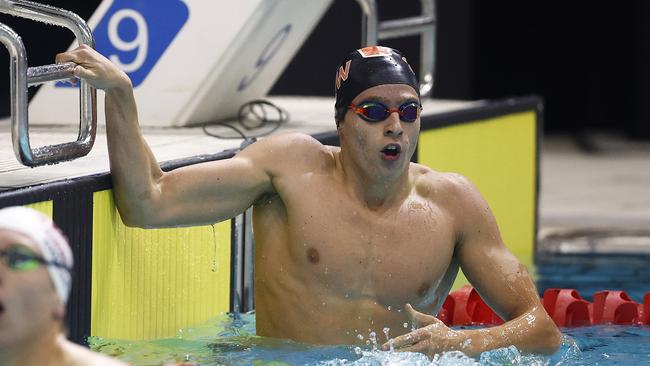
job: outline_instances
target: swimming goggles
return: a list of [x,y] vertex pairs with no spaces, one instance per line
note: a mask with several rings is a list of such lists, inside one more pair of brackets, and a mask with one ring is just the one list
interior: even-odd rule
[[422,108],[421,104],[415,101],[407,102],[396,108],[389,108],[382,103],[371,101],[365,101],[355,105],[352,102],[348,108],[358,114],[363,119],[369,122],[379,122],[385,120],[392,112],[397,112],[401,121],[412,123],[417,119],[419,112]]
[[5,249],[0,252],[0,260],[10,269],[17,272],[30,271],[34,270],[42,266],[53,266],[61,268],[71,272],[71,268],[61,263],[53,261],[49,261],[41,257],[22,245],[14,244]]

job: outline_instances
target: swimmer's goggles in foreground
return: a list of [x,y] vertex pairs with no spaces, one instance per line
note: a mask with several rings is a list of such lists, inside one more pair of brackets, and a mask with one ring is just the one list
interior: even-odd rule
[[54,261],[48,261],[39,256],[23,245],[14,244],[4,250],[0,251],[0,260],[10,269],[17,272],[28,271],[34,270],[42,266],[53,266],[61,268],[71,272],[71,269],[65,265]]
[[352,102],[348,108],[358,114],[363,119],[369,122],[379,122],[385,120],[392,112],[397,112],[401,121],[412,123],[417,119],[419,112],[422,108],[421,104],[415,101],[407,102],[396,108],[389,108],[382,103],[371,101],[365,101],[355,105]]

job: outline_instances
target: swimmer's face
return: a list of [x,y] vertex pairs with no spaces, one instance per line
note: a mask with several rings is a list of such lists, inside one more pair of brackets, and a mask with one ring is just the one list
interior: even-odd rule
[[[400,116],[398,112],[391,113],[383,120],[373,122],[369,121],[361,114],[348,110],[339,127],[339,132],[342,146],[349,151],[351,159],[355,160],[359,166],[368,167],[369,171],[386,172],[391,172],[390,176],[399,173],[408,168],[410,160],[415,151],[420,128],[420,116],[418,108],[417,114],[414,120],[405,115]],[[390,109],[415,103],[419,105],[419,98],[416,92],[411,86],[400,84],[388,84],[372,87],[365,90],[354,98],[352,103],[357,106],[367,102],[375,102],[383,105]]]
[[[28,267],[24,270],[10,269],[4,261],[0,259],[0,349],[5,347],[18,346],[22,343],[37,339],[58,326],[63,319],[64,307],[60,302],[45,266]],[[23,234],[10,230],[0,229],[0,252],[10,248],[19,250],[23,254],[42,256],[33,240]]]

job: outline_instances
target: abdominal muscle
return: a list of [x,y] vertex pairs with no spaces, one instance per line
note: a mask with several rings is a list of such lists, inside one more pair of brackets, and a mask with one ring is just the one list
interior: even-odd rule
[[[275,199],[260,207],[256,205],[254,213],[255,231],[255,277],[256,329],[258,335],[317,344],[365,344],[373,332],[381,345],[386,339],[385,328],[391,338],[411,331],[411,325],[403,306],[408,302],[419,310],[431,314],[437,311],[448,291],[454,276],[444,274],[457,271],[455,265],[449,266],[454,247],[446,243],[436,250],[430,247],[430,235],[419,233],[410,226],[409,232],[395,233],[401,241],[381,233],[377,236],[386,240],[369,237],[370,245],[364,246],[363,240],[358,240],[358,225],[350,226],[330,218],[300,215],[300,225],[291,225],[280,199]],[[322,228],[325,222],[334,222],[331,228]]]
[[261,336],[290,339],[301,342],[316,344],[361,344],[370,339],[373,331],[380,345],[385,341],[384,328],[391,337],[401,334],[410,329],[410,324],[404,329],[403,324],[408,322],[403,309],[390,309],[371,298],[355,299],[343,298],[336,296],[314,296],[314,294],[303,293],[300,304],[293,304],[278,298],[274,300],[264,299],[262,304],[258,304],[257,319],[257,333]]

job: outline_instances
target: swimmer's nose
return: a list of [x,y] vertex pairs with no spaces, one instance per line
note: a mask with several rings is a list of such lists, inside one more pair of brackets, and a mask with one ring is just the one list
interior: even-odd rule
[[399,137],[403,135],[403,130],[401,122],[399,118],[399,114],[396,112],[392,112],[387,118],[384,128],[384,136],[393,137]]

